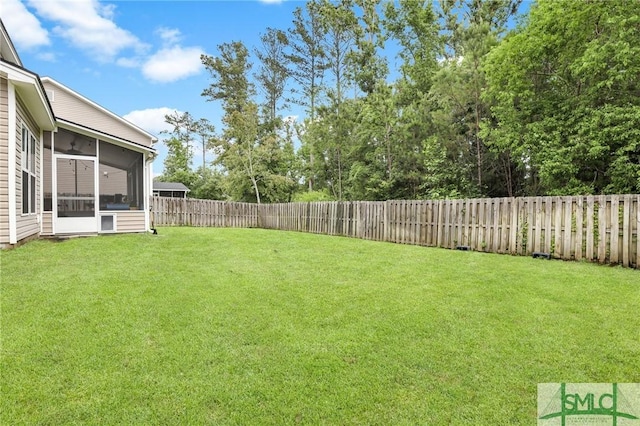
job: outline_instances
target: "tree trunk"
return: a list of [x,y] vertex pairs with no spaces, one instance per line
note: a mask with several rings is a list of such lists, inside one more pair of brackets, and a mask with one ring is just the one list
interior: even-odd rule
[[254,188],[255,193],[257,202],[257,204],[261,204],[261,201],[258,187],[257,182],[257,180],[252,176],[251,178],[252,184]]

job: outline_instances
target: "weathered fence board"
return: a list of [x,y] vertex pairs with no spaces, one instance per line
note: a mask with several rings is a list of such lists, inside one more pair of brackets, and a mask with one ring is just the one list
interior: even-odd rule
[[447,200],[394,200],[382,202],[330,202],[263,204],[239,203],[205,200],[154,197],[152,204],[153,226],[250,227],[254,227],[346,236],[358,238],[407,244],[451,248],[465,246],[478,251],[530,255],[534,252],[548,253],[551,257],[568,260],[572,259],[615,264],[638,268],[640,264],[640,195],[620,195],[571,197],[541,197]]

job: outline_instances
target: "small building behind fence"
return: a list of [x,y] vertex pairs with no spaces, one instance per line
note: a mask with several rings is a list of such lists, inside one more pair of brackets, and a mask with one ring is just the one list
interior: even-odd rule
[[153,195],[156,196],[174,198],[187,198],[187,193],[191,191],[187,186],[181,183],[177,182],[167,182],[153,181]]

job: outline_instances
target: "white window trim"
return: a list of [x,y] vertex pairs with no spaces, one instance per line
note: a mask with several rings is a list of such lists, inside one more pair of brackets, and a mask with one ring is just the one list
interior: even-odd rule
[[9,186],[8,190],[9,194],[9,244],[17,244],[17,203],[16,160],[16,155],[17,145],[16,141],[17,123],[17,110],[15,88],[14,84],[8,80],[8,115],[9,119],[8,128],[9,135],[8,152],[8,182]]
[[[36,160],[36,156],[38,141],[25,123],[22,123],[21,140],[21,173],[22,183],[21,187],[22,191],[22,195],[20,205],[21,216],[25,217],[37,215],[37,189]],[[28,192],[27,212],[23,212],[23,202],[25,187],[27,188]],[[27,135],[26,152],[22,148],[24,141],[24,136],[25,130]],[[25,185],[23,172],[27,172],[28,180]],[[34,182],[36,187],[32,187],[31,182]],[[33,154],[33,162],[31,157]],[[31,205],[33,201],[35,205]],[[32,148],[35,152],[32,153]]]

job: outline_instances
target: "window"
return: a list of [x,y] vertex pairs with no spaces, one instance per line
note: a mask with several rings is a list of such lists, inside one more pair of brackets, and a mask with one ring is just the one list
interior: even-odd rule
[[22,151],[21,155],[22,173],[22,214],[36,213],[36,139],[23,124],[22,131]]
[[142,210],[144,206],[143,173],[143,154],[102,141],[100,141],[99,154],[99,176],[100,210]]

